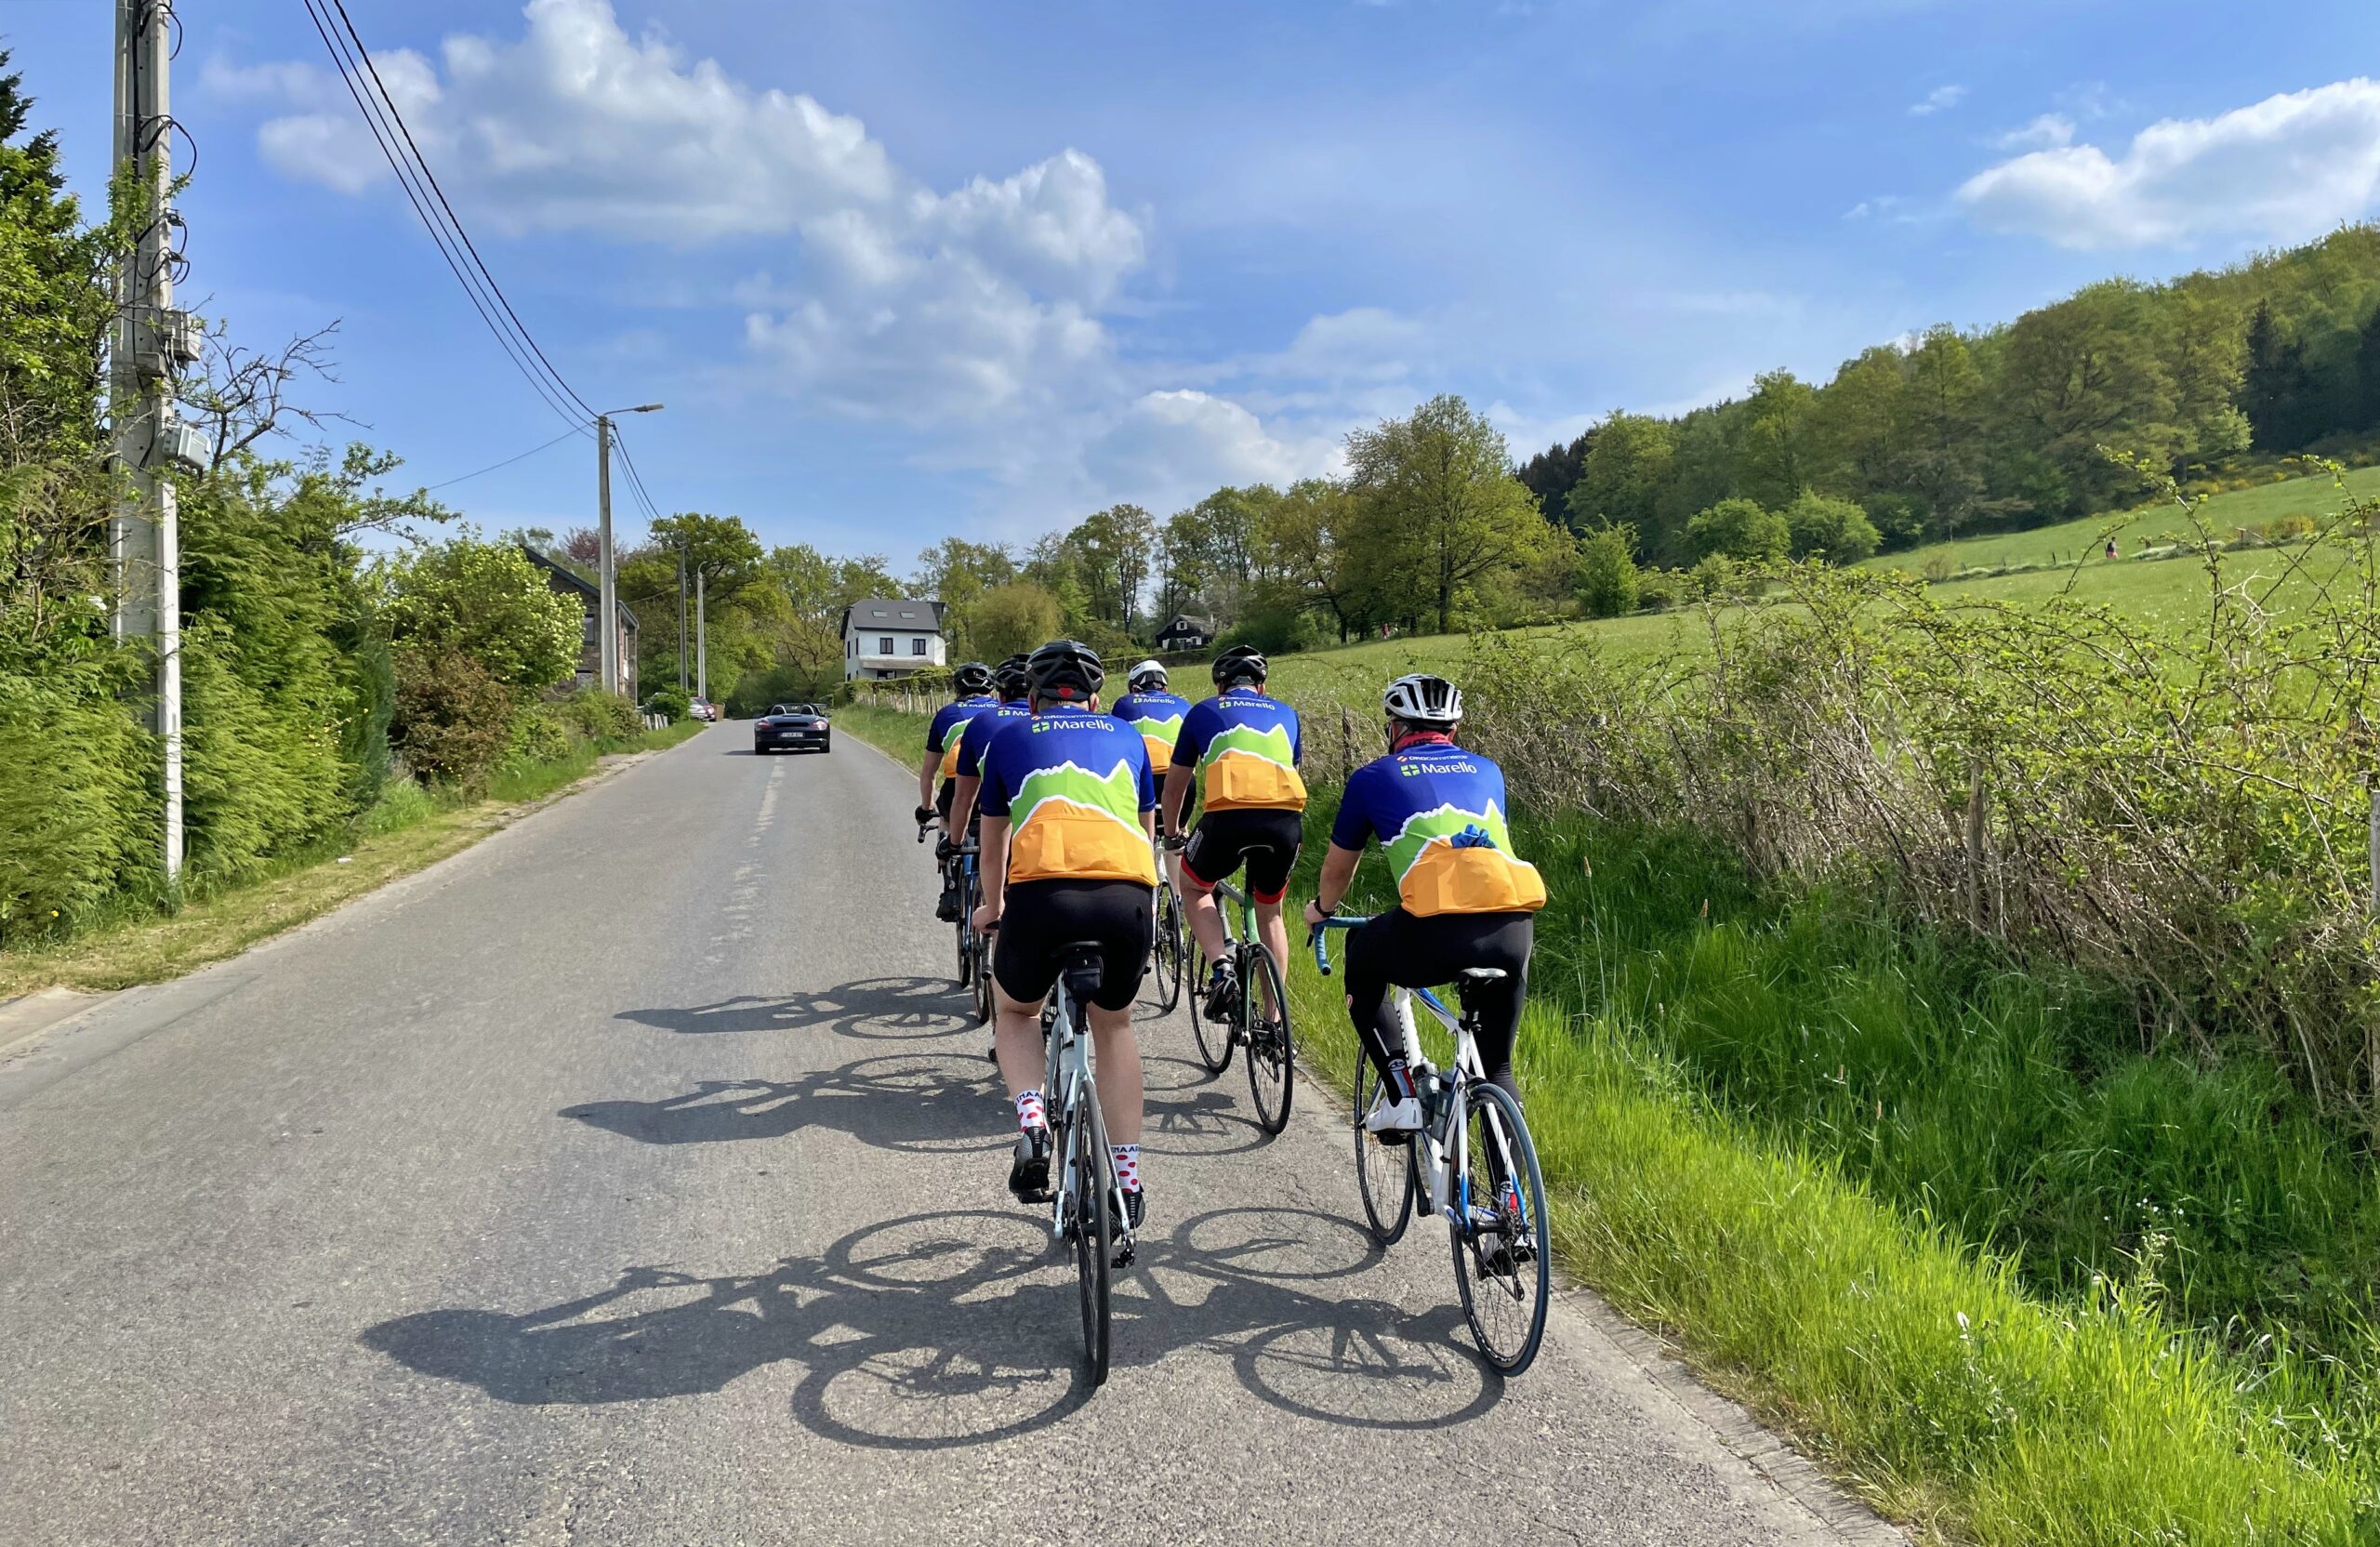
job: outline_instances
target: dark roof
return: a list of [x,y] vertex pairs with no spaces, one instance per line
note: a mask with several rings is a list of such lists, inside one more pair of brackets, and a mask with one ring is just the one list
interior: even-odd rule
[[907,599],[862,599],[852,603],[846,609],[844,626],[848,633],[855,620],[862,627],[882,627],[939,631],[944,609],[941,602]]
[[1186,631],[1210,634],[1215,630],[1212,619],[1187,615],[1177,615],[1160,630],[1161,634],[1178,633]]
[[[599,587],[526,542],[517,544],[533,562],[562,581],[592,605],[600,605],[601,594]],[[623,602],[617,602],[617,609],[622,621],[632,630],[639,629],[639,625],[631,610]]]

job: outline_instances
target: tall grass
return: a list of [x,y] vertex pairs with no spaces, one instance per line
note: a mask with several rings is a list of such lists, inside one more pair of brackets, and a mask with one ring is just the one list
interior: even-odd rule
[[[1574,819],[1517,829],[1551,883],[1518,1063],[1567,1264],[1631,1316],[1671,1332],[1714,1382],[1745,1396],[1880,1506],[1938,1539],[2029,1547],[2142,1543],[2349,1543],[2380,1534],[2380,1461],[2362,1379],[2370,1351],[2359,1299],[2380,1230],[2353,1150],[2286,1091],[2227,1066],[2138,1053],[2089,985],[2029,977],[1863,916],[1839,897],[1754,889],[1739,865],[1702,841]],[[1291,972],[1302,1051],[1343,1085],[1357,1051],[1337,989],[1306,966]],[[838,714],[838,727],[915,760],[923,719],[876,709]],[[1334,797],[1322,789],[1310,814],[1301,893],[1310,883]],[[1375,860],[1353,906],[1383,903]]]

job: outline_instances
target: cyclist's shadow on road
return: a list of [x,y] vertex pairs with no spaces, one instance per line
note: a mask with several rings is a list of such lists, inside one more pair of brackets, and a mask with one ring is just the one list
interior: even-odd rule
[[744,1034],[797,1031],[824,1026],[840,1035],[898,1039],[948,1037],[974,1026],[965,1002],[951,980],[905,975],[862,980],[822,990],[774,998],[743,995],[702,1005],[625,1010],[614,1018],[679,1034]]
[[[589,1295],[525,1313],[459,1307],[416,1313],[366,1329],[364,1343],[418,1373],[470,1385],[501,1401],[530,1405],[608,1404],[700,1395],[780,1364],[794,1380],[790,1415],[824,1438],[868,1448],[923,1449],[986,1444],[1052,1424],[1088,1401],[1071,1262],[1051,1252],[1040,1217],[985,1210],[923,1214],[867,1227],[839,1239],[819,1260],[787,1259],[763,1273],[708,1276],[639,1265]],[[1247,1207],[1209,1211],[1142,1244],[1142,1266],[1117,1276],[1111,1395],[1127,1400],[1133,1371],[1193,1346],[1230,1359],[1243,1388],[1277,1409],[1313,1421],[1370,1429],[1432,1428],[1478,1416],[1499,1401],[1503,1386],[1456,1338],[1461,1317],[1450,1305],[1417,1316],[1338,1284],[1373,1261],[1368,1242],[1351,1222],[1310,1210]]]
[[699,1081],[690,1091],[650,1100],[619,1099],[587,1103],[562,1109],[559,1115],[646,1144],[668,1145],[780,1139],[805,1129],[842,1131],[874,1146],[892,1150],[948,1152],[1006,1147],[1011,1136],[998,1120],[1007,1107],[994,1069],[983,1059],[927,1054],[889,1054],[784,1080],[755,1078]]

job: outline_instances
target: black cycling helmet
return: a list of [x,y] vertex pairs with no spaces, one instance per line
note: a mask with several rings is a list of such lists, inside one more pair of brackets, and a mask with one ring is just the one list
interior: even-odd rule
[[953,673],[954,689],[963,694],[982,694],[991,689],[994,680],[991,668],[984,663],[972,661],[959,665]]
[[1033,653],[1026,668],[1033,697],[1067,702],[1087,701],[1099,692],[1106,676],[1100,656],[1091,646],[1069,639],[1047,642]]
[[1268,675],[1268,664],[1263,654],[1254,646],[1243,644],[1231,647],[1221,654],[1213,663],[1211,673],[1213,683],[1220,690],[1226,689],[1240,681],[1264,681]]
[[998,695],[1003,699],[1012,701],[1023,698],[1028,691],[1027,658],[1022,652],[1005,658],[992,672]]
[[1135,694],[1152,693],[1163,690],[1169,685],[1169,677],[1166,668],[1159,662],[1152,658],[1144,661],[1132,668],[1127,678],[1128,687]]

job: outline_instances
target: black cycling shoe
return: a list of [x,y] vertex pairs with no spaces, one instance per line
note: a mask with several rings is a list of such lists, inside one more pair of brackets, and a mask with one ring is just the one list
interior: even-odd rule
[[1144,1212],[1145,1188],[1119,1190],[1124,1202],[1124,1210],[1129,1229],[1136,1232],[1142,1227]]
[[1228,1021],[1237,998],[1237,985],[1229,963],[1217,962],[1213,967],[1206,991],[1205,1012],[1207,1019],[1220,1023]]
[[1018,1201],[1029,1203],[1046,1202],[1050,1199],[1049,1182],[1051,1149],[1049,1131],[1045,1126],[1021,1129],[1014,1146],[1009,1187]]
[[938,901],[936,914],[938,921],[955,924],[959,919],[959,900],[957,889],[953,888],[945,891]]

